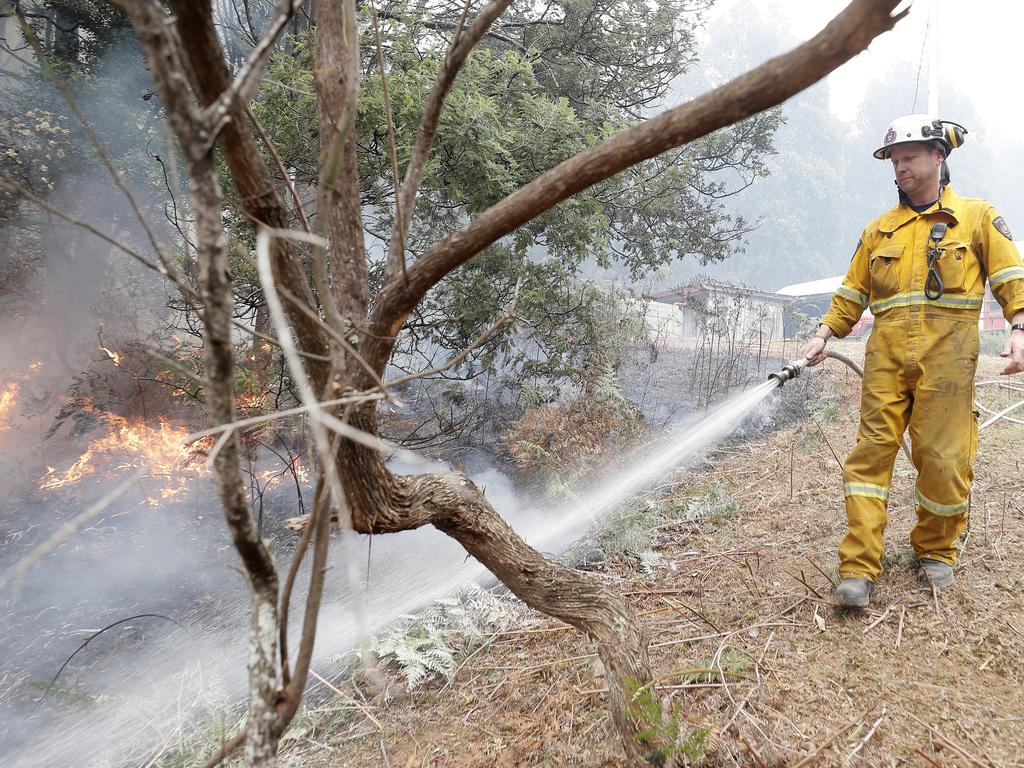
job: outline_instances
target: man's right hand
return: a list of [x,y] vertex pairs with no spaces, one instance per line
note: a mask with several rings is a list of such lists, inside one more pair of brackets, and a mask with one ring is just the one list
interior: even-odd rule
[[824,325],[820,325],[817,333],[807,341],[801,350],[801,356],[808,360],[808,366],[816,366],[825,360],[825,349],[828,339],[833,335],[831,329]]

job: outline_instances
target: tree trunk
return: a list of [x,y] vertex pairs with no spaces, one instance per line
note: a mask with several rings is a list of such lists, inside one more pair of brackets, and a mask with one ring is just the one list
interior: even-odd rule
[[[281,728],[277,711],[281,688],[278,660],[278,580],[275,565],[251,515],[240,469],[238,436],[235,432],[218,453],[214,461],[220,499],[236,547],[245,563],[252,599],[250,617],[248,718],[246,724],[246,756],[248,764],[254,768],[271,768],[275,767]],[[204,363],[208,415],[212,424],[225,424],[234,420],[233,357],[231,326],[232,293],[220,214],[222,202],[211,152],[204,157],[188,159],[191,193],[194,201],[201,292],[204,302],[203,320],[205,328]]]
[[[577,627],[596,643],[598,654],[605,668],[613,723],[620,736],[630,765],[638,765],[670,748],[658,733],[637,737],[644,724],[637,723],[631,714],[637,709],[634,700],[639,690],[653,679],[648,657],[648,643],[635,616],[623,598],[594,575],[572,569],[547,558],[527,544],[495,510],[471,480],[460,473],[396,476],[387,470],[380,453],[345,440],[338,449],[338,464],[350,505],[354,530],[368,534],[392,533],[430,524],[452,537],[528,606]],[[378,421],[374,410],[365,408],[353,416],[352,425],[376,435]]]

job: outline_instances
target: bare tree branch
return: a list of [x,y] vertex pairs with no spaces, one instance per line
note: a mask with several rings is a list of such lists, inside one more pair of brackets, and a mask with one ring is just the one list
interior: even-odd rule
[[[291,596],[301,565],[317,525],[305,525],[288,571],[280,598],[279,613],[280,618],[279,635],[279,646],[282,674],[282,683],[285,688],[289,687],[291,675],[289,666],[288,637],[289,616]],[[329,494],[321,471],[317,486],[310,518],[315,521],[319,521],[317,505],[329,503]]]
[[405,212],[405,217],[396,216],[389,244],[388,267],[384,280],[385,286],[397,279],[397,271],[393,265],[400,259],[404,269],[405,261],[404,245],[406,241],[417,194],[422,182],[433,141],[436,134],[442,107],[456,77],[470,53],[490,26],[510,4],[512,0],[492,0],[483,9],[467,30],[462,33],[462,24],[471,0],[467,0],[467,4],[450,48],[428,97],[415,143],[397,199],[398,211]]
[[356,0],[341,0],[337,2],[319,2],[316,7],[317,29],[317,63],[315,78],[319,116],[321,177],[318,192],[317,208],[325,223],[324,233],[331,244],[330,273],[325,277],[340,320],[350,329],[361,326],[366,317],[369,299],[369,274],[365,255],[355,125],[360,71]]
[[[258,91],[264,69],[272,53],[277,39],[294,13],[301,8],[302,0],[281,0],[276,7],[273,17],[261,40],[251,53],[243,67],[227,89],[211,104],[205,110],[204,117],[209,125],[219,126],[227,119],[233,119],[233,115],[243,114]],[[211,136],[211,142],[216,136]]]
[[399,386],[414,380],[426,378],[448,370],[460,364],[476,349],[485,343],[506,324],[513,318],[515,313],[521,281],[517,281],[509,307],[487,328],[465,348],[442,365],[420,372],[400,377],[386,383],[386,387],[391,388]]
[[287,187],[295,205],[295,209],[306,233],[312,233],[308,217],[294,184],[284,165],[282,160],[276,148],[266,133],[263,126],[251,109],[247,107],[246,112],[261,139],[273,158],[284,183]]
[[389,157],[395,194],[395,210],[396,232],[399,238],[398,249],[389,249],[387,270],[394,274],[401,273],[404,282],[407,278],[405,252],[405,229],[400,187],[398,175],[397,153],[393,115],[390,100],[378,15],[375,0],[370,0],[370,4],[380,76],[384,109],[387,128]]
[[[312,655],[326,568],[329,520],[329,499],[333,497],[349,550],[354,550],[351,516],[346,494],[341,482],[336,461],[337,441],[332,443],[327,432],[328,425],[341,424],[348,427],[344,420],[336,419],[322,409],[316,398],[312,385],[296,352],[282,304],[275,288],[270,263],[270,231],[261,227],[257,237],[257,263],[259,275],[272,320],[282,344],[282,349],[301,399],[311,418],[310,424],[326,487],[313,509],[311,523],[314,528],[314,554],[300,646],[291,680],[286,688],[285,707],[279,714],[281,731],[290,721],[296,712],[305,687]],[[360,609],[362,605],[362,584],[355,566],[355,557],[346,557],[350,593],[355,609],[357,634],[363,638],[367,631],[366,617]],[[378,442],[378,438],[367,436]]]
[[[260,156],[255,139],[242,116],[243,112],[237,112],[218,134],[218,144],[222,149],[242,206],[250,219],[269,227],[285,229],[288,225],[287,210],[274,185],[272,175]],[[205,105],[212,104],[229,88],[232,82],[213,21],[210,0],[173,0],[171,5],[178,23],[171,25],[165,12],[161,11],[168,35],[180,32],[189,63],[187,68],[179,65],[178,73],[189,72],[195,89]],[[296,250],[286,241],[274,240],[272,258],[276,282],[311,307],[316,307],[317,303]],[[328,350],[321,322],[312,322],[306,315],[293,318],[302,350],[314,356],[311,372],[316,380],[325,377]],[[196,109],[193,119],[201,125],[201,117]],[[152,0],[136,0],[148,3]]]
[[[183,445],[187,446],[206,437],[223,434],[224,432],[231,431],[295,415],[307,413],[309,409],[305,404],[297,407],[266,414],[250,417],[213,427],[190,434],[183,440]],[[364,401],[382,399],[382,395],[376,392],[368,392],[320,402],[319,406],[323,408],[360,403]],[[387,446],[389,453],[392,446]]]

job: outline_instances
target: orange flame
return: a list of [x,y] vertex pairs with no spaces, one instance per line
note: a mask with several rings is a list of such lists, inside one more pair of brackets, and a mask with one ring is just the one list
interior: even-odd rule
[[267,395],[262,393],[258,394],[254,393],[245,393],[237,396],[236,401],[237,406],[241,409],[248,410],[252,409],[257,410],[263,408],[267,399]]
[[[0,390],[0,422],[6,422],[8,417],[15,405],[20,385],[16,382],[11,382],[2,390]],[[0,429],[6,424],[0,423]]]
[[72,465],[61,473],[50,467],[39,483],[40,490],[49,490],[70,486],[102,471],[118,471],[142,465],[149,465],[148,477],[160,478],[165,484],[157,493],[165,500],[173,500],[187,494],[189,480],[205,473],[202,463],[192,461],[199,449],[199,445],[185,447],[184,442],[189,433],[186,428],[174,426],[162,418],[157,429],[141,424],[131,424],[123,417],[106,413],[99,414],[107,423],[108,431],[106,435],[93,441]]
[[120,354],[102,345],[99,345],[99,348],[107,354],[107,355],[116,366],[120,366],[122,358]]

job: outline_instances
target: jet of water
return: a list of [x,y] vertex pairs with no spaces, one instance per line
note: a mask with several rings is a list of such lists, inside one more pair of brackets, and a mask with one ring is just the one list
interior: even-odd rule
[[530,543],[550,552],[560,543],[568,543],[567,539],[571,533],[619,506],[670,472],[703,455],[706,448],[719,441],[731,431],[781,384],[775,379],[769,380],[723,403],[699,423],[688,425],[676,430],[636,456],[625,471],[598,486],[584,497],[573,502],[564,509],[564,514],[556,516],[557,523],[547,525],[539,535],[523,535]]

